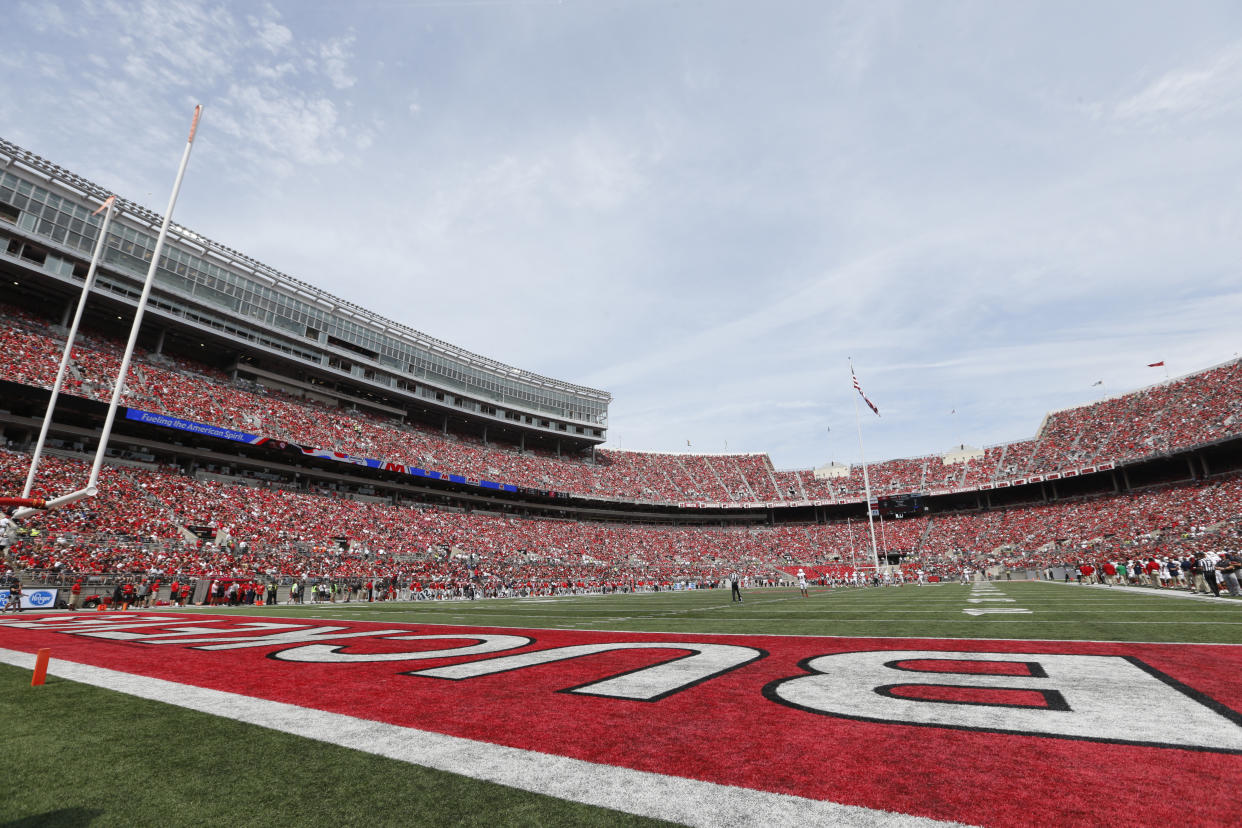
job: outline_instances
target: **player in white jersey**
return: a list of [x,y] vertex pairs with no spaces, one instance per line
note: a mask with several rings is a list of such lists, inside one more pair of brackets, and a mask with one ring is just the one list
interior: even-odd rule
[[802,597],[806,598],[809,597],[807,579],[804,571],[800,568],[797,573],[798,585]]

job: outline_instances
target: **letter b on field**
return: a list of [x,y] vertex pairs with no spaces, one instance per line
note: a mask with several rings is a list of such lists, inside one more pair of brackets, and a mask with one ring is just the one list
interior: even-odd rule
[[1118,656],[920,651],[870,651],[833,654],[811,658],[804,665],[813,675],[785,679],[768,687],[767,696],[781,703],[821,714],[879,722],[1185,748],[1242,752],[1242,716],[1134,658]]

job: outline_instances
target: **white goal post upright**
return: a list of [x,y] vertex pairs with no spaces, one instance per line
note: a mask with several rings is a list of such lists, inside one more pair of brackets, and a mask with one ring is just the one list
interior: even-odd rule
[[74,317],[68,332],[64,349],[33,454],[21,497],[28,498],[32,489],[44,446],[67,369],[73,347],[84,310],[105,245],[111,221],[115,211],[116,195],[109,197],[93,215],[103,211],[104,216]]
[[[162,252],[171,223],[171,218],[189,160],[193,142],[203,108],[199,104],[195,109],[190,130],[170,198],[152,255],[150,264],[131,328],[129,337],[114,386],[112,395],[89,478],[83,489],[47,500],[42,508],[53,509],[97,494],[97,483],[131,360]],[[21,519],[40,510],[34,507],[21,507],[12,514],[13,519]]]
[[877,505],[877,511],[880,511],[879,517],[880,535],[880,550],[885,553],[885,562],[888,566],[888,551],[883,514],[878,508],[878,502]]
[[[867,513],[873,563],[877,576],[879,572],[879,562],[872,506],[872,500],[868,469],[863,448],[860,413],[859,414],[857,394],[854,399],[854,405],[859,442],[860,458],[862,462]],[[857,388],[857,379],[855,378],[851,359],[850,364],[851,375]]]
[[858,566],[857,561],[857,551],[852,530],[852,523],[850,518],[847,514],[847,529],[851,551],[851,567],[856,571]]
[[87,488],[95,488],[99,476],[119,402],[124,390],[130,364],[135,347],[170,225],[175,205],[188,163],[196,131],[203,107],[199,104],[195,109],[189,134],[169,201],[155,246],[141,296],[139,300],[109,406],[88,482]]

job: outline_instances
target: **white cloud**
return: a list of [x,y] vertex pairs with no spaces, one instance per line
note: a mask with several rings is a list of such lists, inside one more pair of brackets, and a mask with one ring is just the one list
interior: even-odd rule
[[1205,117],[1221,111],[1235,109],[1242,95],[1242,44],[1234,44],[1218,53],[1211,61],[1192,67],[1173,70],[1152,82],[1136,94],[1118,103],[1114,110],[1116,117],[1124,119],[1142,119],[1169,116]]
[[878,52],[877,42],[896,17],[896,6],[871,0],[855,1],[842,4],[836,8],[831,25],[835,35],[829,53],[829,60],[834,72],[856,82],[869,70]]
[[258,36],[259,40],[266,49],[274,54],[278,53],[290,45],[293,39],[293,35],[290,29],[272,20],[259,22]]
[[548,163],[557,170],[557,197],[571,207],[596,210],[611,210],[623,205],[640,191],[644,184],[643,165],[653,163],[653,159],[643,159],[636,148],[622,146],[607,135],[589,134],[576,136],[567,149],[547,153]]
[[58,4],[54,2],[31,2],[31,0],[23,0],[18,7],[21,15],[37,32],[44,32],[62,30],[70,24],[68,19]]
[[357,79],[350,74],[349,67],[352,61],[352,48],[355,41],[355,35],[351,34],[344,37],[333,39],[321,45],[318,50],[318,56],[321,62],[321,70],[329,78],[336,89],[345,89],[353,86]]
[[232,84],[221,99],[220,106],[224,112],[220,127],[244,141],[245,150],[252,152],[258,147],[267,151],[266,157],[286,172],[293,172],[289,165],[318,165],[336,163],[344,156],[343,145],[349,134],[342,126],[335,103],[324,97],[308,98],[256,84]]
[[[123,137],[141,159],[171,131],[169,115],[203,102],[206,112],[203,136],[208,143],[216,129],[236,140],[239,147],[229,153],[234,162],[286,176],[302,166],[332,165],[373,139],[369,124],[347,116],[338,95],[354,83],[351,73],[353,36],[298,39],[274,7],[267,5],[239,17],[224,2],[190,2],[186,0],[144,0],[135,4],[110,0],[88,0],[68,15],[52,4],[26,4],[22,12],[42,31],[55,31],[62,39],[56,52],[29,50],[24,60],[40,68],[47,80],[72,89],[56,93],[56,109],[47,114],[73,124],[76,134],[96,133],[103,143]],[[67,68],[61,55],[76,51],[86,55]]]
[[257,78],[268,81],[279,81],[296,73],[296,68],[292,62],[285,62],[276,64],[257,64],[252,67],[254,73]]

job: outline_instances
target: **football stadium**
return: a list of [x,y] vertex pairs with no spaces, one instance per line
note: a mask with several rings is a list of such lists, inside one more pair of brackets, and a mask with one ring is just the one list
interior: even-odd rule
[[[1237,553],[1242,532],[1242,363],[1234,360],[1082,407],[1049,413],[1029,440],[857,466],[777,471],[767,456],[602,450],[610,395],[470,354],[307,285],[180,227],[162,255],[94,495],[6,518],[6,560],[30,612],[1,620],[5,720],[14,741],[5,811],[21,825],[241,819],[258,824],[353,819],[380,811],[415,823],[608,824],[662,820],[695,824],[1153,823],[1183,818],[1184,802],[1163,792],[1170,773],[1196,790],[1228,789],[1242,753]],[[91,473],[161,218],[121,200],[63,374],[62,391],[27,501],[21,494],[102,222],[103,189],[8,141],[0,143],[0,257],[4,279],[3,487],[10,506],[29,507],[81,490]],[[1237,812],[1228,800],[1196,821],[1233,823]],[[47,649],[45,685],[29,687],[38,652]]]
[[[1071,406],[1026,412],[1036,431],[1014,441],[940,449],[932,434],[914,455],[862,460],[864,431],[888,403],[865,390],[869,375],[849,364],[858,445],[819,465],[783,469],[770,452],[622,449],[609,430],[614,393],[511,364],[505,353],[483,355],[415,329],[409,308],[370,309],[178,223],[173,212],[197,137],[212,121],[197,108],[185,143],[168,208],[160,213],[18,140],[0,136],[0,606],[0,719],[7,732],[0,819],[4,826],[241,825],[500,825],[895,826],[1238,825],[1242,737],[1242,358],[1205,359],[1181,372]],[[272,51],[286,43],[269,25]]]

